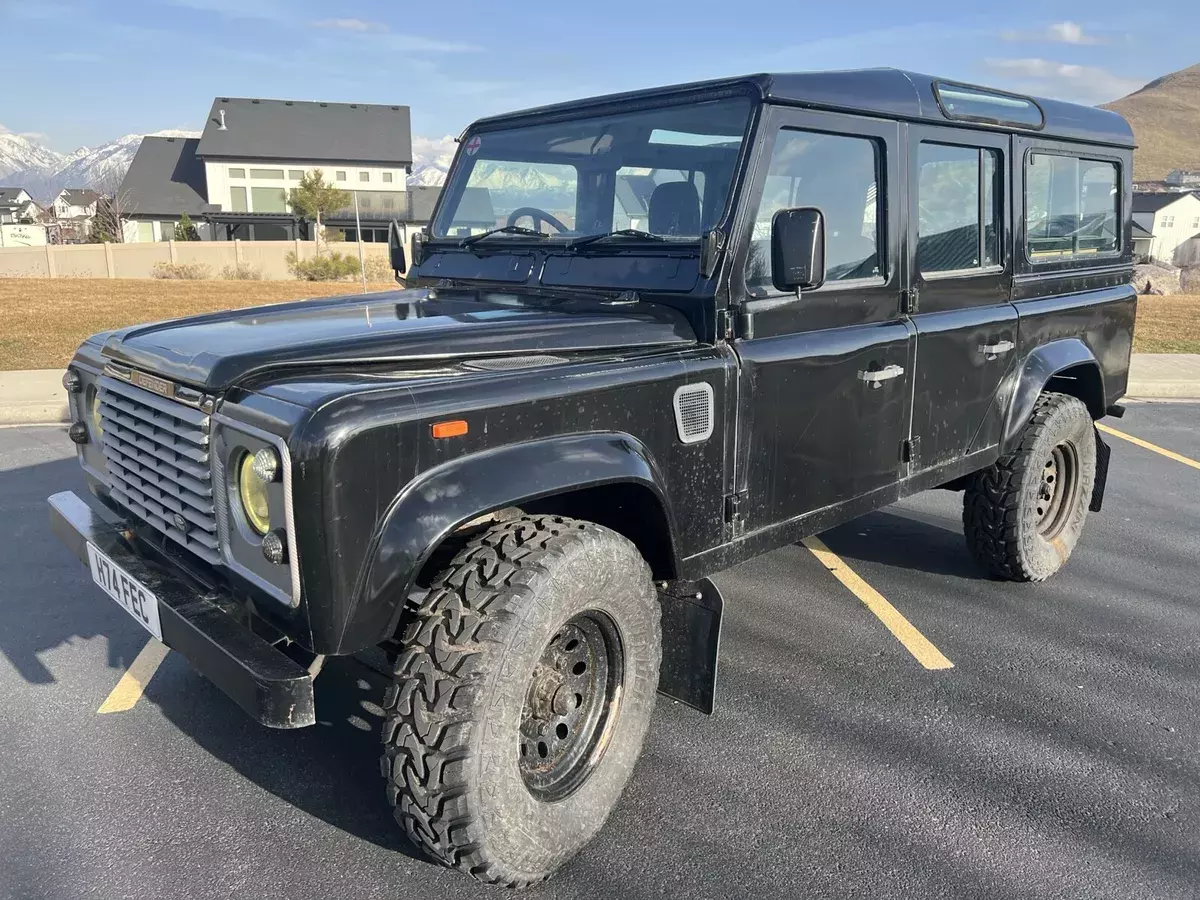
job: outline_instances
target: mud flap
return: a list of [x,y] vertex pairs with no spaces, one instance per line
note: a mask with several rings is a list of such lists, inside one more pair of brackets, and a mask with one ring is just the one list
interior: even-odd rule
[[670,582],[658,592],[662,610],[662,658],[658,692],[709,715],[713,713],[723,602],[719,589],[708,578],[695,582]]
[[1093,490],[1089,508],[1090,512],[1101,512],[1102,505],[1108,473],[1111,449],[1103,440],[1098,429],[1095,429],[1096,451],[1096,470]]

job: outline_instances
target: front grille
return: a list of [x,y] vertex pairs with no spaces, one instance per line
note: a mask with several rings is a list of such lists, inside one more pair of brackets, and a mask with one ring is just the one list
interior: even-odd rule
[[210,416],[188,406],[159,396],[106,375],[100,381],[101,442],[111,480],[110,490],[113,498],[175,542],[211,564],[219,561],[216,517],[209,459]]

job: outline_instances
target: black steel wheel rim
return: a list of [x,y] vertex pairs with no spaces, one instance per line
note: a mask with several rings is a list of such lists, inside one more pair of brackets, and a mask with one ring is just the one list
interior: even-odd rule
[[1071,442],[1063,442],[1054,447],[1048,460],[1044,463],[1036,501],[1039,535],[1051,541],[1061,533],[1069,521],[1077,500],[1079,480],[1079,463],[1077,451]]
[[547,644],[531,677],[526,696],[518,738],[518,765],[527,789],[539,800],[550,802],[567,797],[588,779],[599,763],[610,740],[620,706],[625,671],[623,649],[619,630],[609,615],[597,610],[587,610],[569,619]]

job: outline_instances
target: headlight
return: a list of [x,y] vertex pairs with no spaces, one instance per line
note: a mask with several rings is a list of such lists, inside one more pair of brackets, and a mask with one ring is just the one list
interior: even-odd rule
[[255,472],[255,456],[244,452],[238,464],[238,486],[240,503],[248,523],[258,535],[265,535],[270,529],[270,520],[267,485]]
[[103,433],[102,421],[100,403],[100,395],[97,386],[91,385],[88,392],[88,413],[95,435],[99,438]]

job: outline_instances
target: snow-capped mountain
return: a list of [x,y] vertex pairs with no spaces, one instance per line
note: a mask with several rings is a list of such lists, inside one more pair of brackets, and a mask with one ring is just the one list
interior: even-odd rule
[[407,180],[410,186],[437,186],[443,184],[457,147],[454,136],[447,135],[440,138],[429,138],[417,136],[412,137],[413,160],[412,173]]
[[[63,188],[91,187],[98,190],[112,192],[118,187],[142,140],[143,135],[129,134],[95,148],[82,147],[67,155],[35,144],[15,134],[0,134],[0,179],[8,186],[23,187],[41,203],[48,203]],[[154,132],[158,136],[181,137],[199,137],[199,132],[172,130]]]

